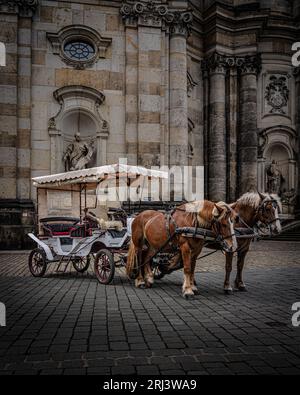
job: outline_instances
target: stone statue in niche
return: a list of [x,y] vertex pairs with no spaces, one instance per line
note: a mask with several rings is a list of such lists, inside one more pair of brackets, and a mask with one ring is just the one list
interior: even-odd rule
[[282,182],[283,184],[284,179],[282,175],[281,171],[278,166],[278,164],[274,159],[267,169],[267,192],[271,193],[272,194],[276,194],[279,196],[281,192]]
[[94,153],[94,149],[91,142],[89,143],[85,141],[81,140],[80,133],[76,133],[74,137],[74,141],[68,145],[65,152],[63,156],[63,160],[65,165],[65,171],[70,171],[79,170],[87,168],[92,159]]
[[287,84],[287,78],[283,76],[279,77],[273,75],[270,77],[270,81],[266,88],[265,97],[269,106],[271,107],[270,113],[274,114],[286,114],[286,112],[283,108],[287,106],[289,97],[289,90]]

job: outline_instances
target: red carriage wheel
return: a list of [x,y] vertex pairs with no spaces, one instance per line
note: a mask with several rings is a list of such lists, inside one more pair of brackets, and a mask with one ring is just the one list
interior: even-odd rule
[[86,257],[77,257],[72,261],[74,269],[78,272],[80,273],[84,273],[89,267],[90,263],[90,257],[89,255]]
[[105,249],[101,249],[96,255],[94,265],[94,271],[96,276],[98,280],[101,284],[109,284],[112,280],[114,276],[115,270],[114,256],[113,255],[110,251]]

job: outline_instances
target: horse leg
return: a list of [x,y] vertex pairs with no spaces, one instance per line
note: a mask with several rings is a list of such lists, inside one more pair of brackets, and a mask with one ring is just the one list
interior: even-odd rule
[[237,273],[235,281],[235,288],[240,291],[246,291],[246,286],[243,280],[243,271],[245,260],[246,255],[248,251],[243,251],[238,253],[237,264]]
[[183,262],[184,270],[184,281],[182,289],[182,295],[187,299],[193,299],[194,293],[192,289],[192,281],[191,283],[192,277],[192,270],[191,255],[191,251],[189,246],[188,243],[184,243],[184,244],[181,248]]
[[233,290],[230,283],[230,277],[232,270],[232,266],[233,254],[231,253],[226,253],[226,271],[224,285],[224,291],[226,294],[230,294],[234,291]]
[[145,284],[147,288],[151,288],[153,286],[154,282],[154,275],[151,266],[151,259],[150,259],[153,254],[153,253],[150,248],[146,253],[144,257],[144,263],[147,262],[144,267],[144,276]]
[[194,258],[192,261],[192,272],[191,279],[192,289],[194,293],[194,295],[199,295],[200,293],[200,292],[197,287],[197,284],[195,280],[195,272],[196,262],[197,258]]
[[146,286],[144,279],[144,274],[143,276],[144,269],[142,265],[142,261],[143,253],[142,249],[139,249],[137,253],[138,263],[138,275],[135,281],[135,284],[136,288],[145,288]]

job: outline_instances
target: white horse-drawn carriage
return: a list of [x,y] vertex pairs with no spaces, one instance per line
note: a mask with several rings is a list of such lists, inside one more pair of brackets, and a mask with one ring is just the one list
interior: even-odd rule
[[31,251],[29,258],[29,268],[32,275],[36,277],[42,277],[45,273],[49,263],[58,263],[57,272],[64,264],[64,270],[71,263],[78,272],[85,272],[93,261],[95,274],[100,283],[107,284],[113,279],[115,267],[125,265],[132,218],[120,207],[114,207],[107,209],[107,203],[111,197],[106,195],[112,194],[113,204],[120,200],[120,192],[129,202],[133,194],[138,194],[141,198],[141,189],[154,179],[162,179],[167,178],[167,173],[161,171],[151,170],[142,167],[117,164],[33,178],[33,183],[37,190],[37,234],[30,233],[29,237],[37,243],[37,248]]

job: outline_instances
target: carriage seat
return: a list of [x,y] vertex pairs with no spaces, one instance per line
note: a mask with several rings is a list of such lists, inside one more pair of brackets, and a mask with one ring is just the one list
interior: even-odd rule
[[45,217],[47,218],[40,219],[41,228],[44,236],[52,237],[55,236],[69,236],[70,231],[76,226],[80,219],[75,217]]

